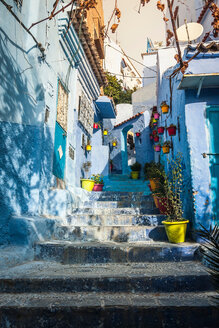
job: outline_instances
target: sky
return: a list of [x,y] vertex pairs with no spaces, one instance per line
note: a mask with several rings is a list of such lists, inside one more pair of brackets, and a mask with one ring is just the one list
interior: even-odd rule
[[[157,10],[156,3],[158,1],[152,0],[147,4],[143,7],[141,7],[141,14],[138,13],[140,0],[117,0],[117,5],[121,12],[121,20],[118,28],[116,33],[112,34],[111,30],[109,29],[108,33],[110,37],[113,41],[117,41],[120,46],[122,47],[126,54],[136,59],[137,60],[142,61],[141,54],[146,51],[146,40],[148,36],[153,41],[163,41],[165,38],[164,27],[164,23],[162,19],[162,13]],[[115,0],[103,0],[104,13],[105,17],[105,25],[107,25],[110,18],[112,14],[115,4]],[[117,19],[113,19],[110,25],[110,27],[113,23],[117,23]],[[140,69],[142,68],[136,64],[137,68]]]

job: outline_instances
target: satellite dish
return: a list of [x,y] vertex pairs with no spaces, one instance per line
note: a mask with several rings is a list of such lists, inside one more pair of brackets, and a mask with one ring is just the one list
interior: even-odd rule
[[201,36],[204,30],[203,26],[201,24],[193,22],[189,23],[186,23],[177,29],[176,33],[177,31],[178,40],[182,42],[188,41],[189,42],[195,40]]

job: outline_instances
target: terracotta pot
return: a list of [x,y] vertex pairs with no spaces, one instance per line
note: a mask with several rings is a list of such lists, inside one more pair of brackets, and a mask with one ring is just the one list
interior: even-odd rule
[[158,113],[154,113],[153,117],[154,115],[154,119],[159,119],[160,114]]
[[171,126],[167,128],[169,136],[175,136],[176,134],[176,126]]
[[103,189],[104,184],[94,184],[93,191],[102,191]]
[[155,151],[156,152],[160,152],[161,150],[161,146],[159,145],[157,145],[154,147]]
[[154,142],[159,142],[159,136],[154,136]]
[[161,106],[161,109],[163,114],[167,114],[169,111],[169,107],[166,103],[166,105]]
[[158,189],[160,185],[159,182],[159,180],[155,178],[151,179],[149,179],[152,192],[153,191],[154,191]]
[[157,132],[158,130],[158,134],[162,135],[164,132],[165,128],[163,127],[158,127]]

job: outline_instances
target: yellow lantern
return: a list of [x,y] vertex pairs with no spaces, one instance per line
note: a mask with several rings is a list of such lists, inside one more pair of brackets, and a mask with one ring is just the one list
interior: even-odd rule
[[86,151],[89,152],[91,151],[92,147],[92,146],[88,144],[87,146],[86,144]]
[[106,136],[108,135],[108,130],[106,129],[103,130],[103,135]]

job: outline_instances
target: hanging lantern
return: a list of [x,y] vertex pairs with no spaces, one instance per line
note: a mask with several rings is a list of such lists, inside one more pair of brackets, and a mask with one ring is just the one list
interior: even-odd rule
[[160,116],[161,115],[157,112],[156,112],[154,114],[153,113],[154,119],[158,120]]
[[167,128],[169,136],[175,136],[176,134],[176,126],[172,124]]
[[94,129],[98,129],[99,128],[99,124],[98,123],[94,123],[93,126]]
[[86,151],[89,152],[91,151],[92,147],[89,143],[87,146],[86,144]]
[[140,137],[141,135],[141,133],[140,132],[136,132],[136,137]]
[[159,142],[159,136],[154,136],[154,142]]
[[165,128],[163,127],[158,127],[157,130],[159,132],[157,133],[161,135],[165,133],[164,132]]
[[103,135],[106,136],[108,135],[108,130],[106,129],[103,130]]

